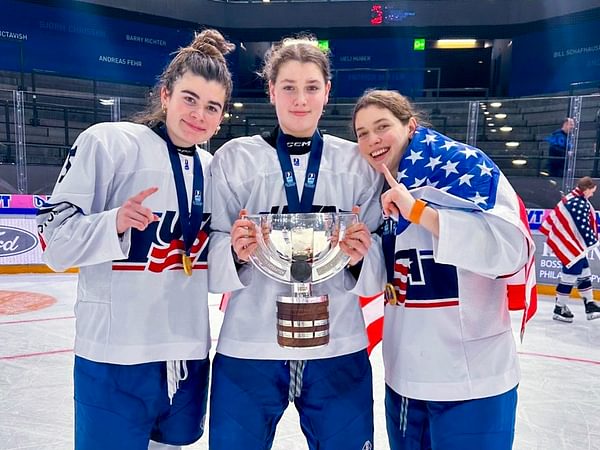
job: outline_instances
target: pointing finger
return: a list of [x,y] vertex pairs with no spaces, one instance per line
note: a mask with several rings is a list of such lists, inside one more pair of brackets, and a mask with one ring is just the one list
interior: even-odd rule
[[391,188],[393,188],[399,184],[395,178],[391,173],[385,164],[382,164],[382,172],[384,175],[388,184],[389,184]]
[[158,187],[151,187],[140,192],[129,199],[130,201],[141,204],[144,200],[153,194],[158,191]]

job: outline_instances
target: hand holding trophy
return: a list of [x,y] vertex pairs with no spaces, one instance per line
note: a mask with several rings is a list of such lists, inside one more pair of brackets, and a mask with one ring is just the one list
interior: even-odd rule
[[[237,220],[232,231],[232,244],[239,259],[247,255],[254,266],[268,277],[291,286],[291,293],[277,296],[277,322],[278,344],[284,347],[307,348],[325,346],[329,341],[329,302],[327,294],[313,295],[311,286],[331,278],[347,266],[352,258],[341,248],[347,228],[359,225],[357,213],[297,213],[293,214],[270,214],[248,215]],[[253,223],[253,230],[249,229],[248,222]]]

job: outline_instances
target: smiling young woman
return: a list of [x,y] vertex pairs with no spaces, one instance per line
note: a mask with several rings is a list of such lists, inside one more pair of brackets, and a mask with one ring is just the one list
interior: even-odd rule
[[[278,124],[270,133],[231,140],[217,151],[211,169],[213,184],[213,220],[209,264],[218,269],[211,272],[211,290],[232,291],[221,330],[213,369],[209,442],[211,450],[263,450],[271,447],[277,424],[289,402],[293,402],[300,415],[300,423],[310,449],[330,450],[373,448],[373,405],[371,369],[366,350],[367,342],[358,295],[376,295],[383,287],[383,262],[379,245],[371,245],[372,235],[380,221],[378,198],[382,184],[379,176],[360,156],[356,144],[318,131],[318,125],[331,88],[329,61],[313,38],[286,39],[272,47],[266,56],[263,72],[270,100],[274,106]],[[348,228],[340,247],[350,258],[351,266],[318,286],[329,295],[329,343],[319,348],[285,348],[277,345],[277,295],[289,290],[289,286],[270,279],[247,263],[250,256],[258,248],[254,225],[242,216],[265,212],[296,213],[352,211],[358,205],[360,209],[360,223]]]
[[75,405],[75,448],[86,450],[166,448],[193,443],[203,434],[208,392],[210,334],[208,314],[208,280],[206,260],[207,223],[210,215],[208,169],[213,156],[195,146],[208,140],[216,131],[233,88],[224,55],[234,48],[216,30],[204,30],[187,46],[179,50],[160,77],[152,104],[132,122],[101,123],[88,128],[76,139],[52,194],[52,203],[42,207],[38,218],[40,235],[45,245],[44,261],[56,271],[79,265],[79,284],[76,314],[74,389]]
[[521,221],[522,204],[504,175],[482,150],[454,140],[426,127],[406,97],[394,91],[373,90],[365,93],[355,104],[353,123],[362,157],[384,175],[388,186],[381,197],[383,211],[386,217],[382,241],[388,270],[383,343],[386,390],[386,420],[390,449],[396,450],[440,448],[446,450],[508,450],[512,448],[520,372],[507,304],[507,278],[524,267],[534,248],[528,228]]

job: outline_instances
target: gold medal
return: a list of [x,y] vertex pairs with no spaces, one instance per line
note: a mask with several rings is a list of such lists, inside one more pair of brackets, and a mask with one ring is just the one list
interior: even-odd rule
[[190,256],[185,254],[183,256],[182,254],[183,269],[186,274],[186,275],[191,276],[192,274],[192,261]]
[[386,303],[393,305],[396,305],[398,302],[397,297],[396,290],[393,284],[389,283],[388,282],[385,286],[384,292],[384,296]]

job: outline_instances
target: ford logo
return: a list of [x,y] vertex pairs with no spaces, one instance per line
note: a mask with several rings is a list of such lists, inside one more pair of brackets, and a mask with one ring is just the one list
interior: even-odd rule
[[38,243],[37,237],[29,231],[13,227],[0,225],[0,257],[5,257],[18,255],[29,251],[35,248]]

